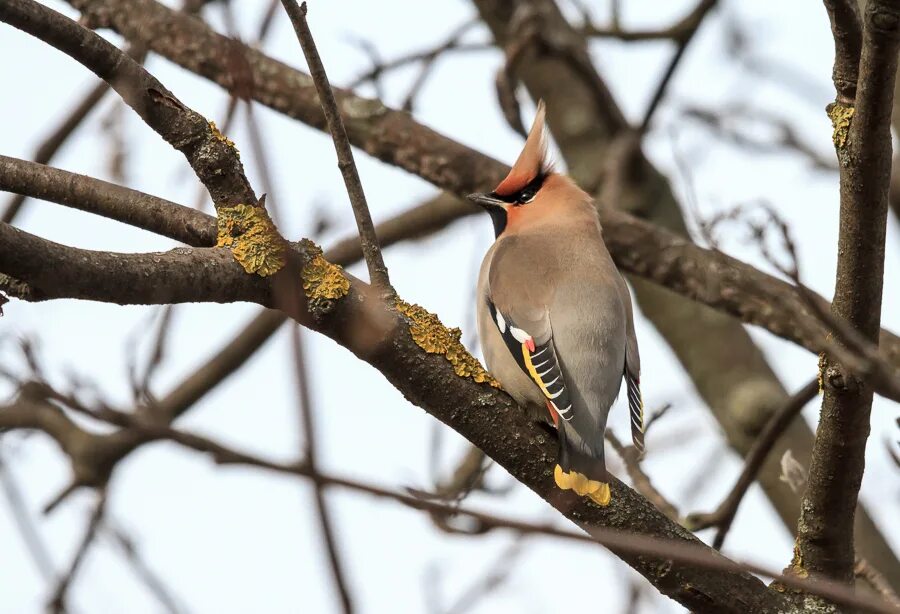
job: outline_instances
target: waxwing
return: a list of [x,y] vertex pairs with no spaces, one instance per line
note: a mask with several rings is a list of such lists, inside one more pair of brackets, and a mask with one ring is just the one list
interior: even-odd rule
[[592,198],[566,176],[555,172],[548,162],[544,126],[544,106],[542,101],[523,149],[506,178],[490,193],[469,195],[470,199],[487,210],[493,222],[496,239],[482,262],[477,289],[478,331],[486,365],[506,391],[536,419],[552,422],[559,434],[558,462],[554,471],[555,483],[605,506],[610,502],[609,480],[604,458],[604,436],[608,414],[625,378],[634,446],[643,454],[643,408],[639,384],[640,366],[630,294],[603,241],[598,215]]

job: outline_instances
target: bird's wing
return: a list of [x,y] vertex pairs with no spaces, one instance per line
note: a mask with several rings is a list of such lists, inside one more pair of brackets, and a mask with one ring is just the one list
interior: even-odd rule
[[554,423],[561,419],[568,422],[573,418],[572,404],[553,340],[549,319],[545,310],[541,317],[533,312],[518,314],[512,306],[498,307],[489,296],[488,305],[492,319],[511,354],[521,369],[534,381],[546,398]]
[[626,311],[626,319],[625,376],[631,421],[632,443],[641,455],[644,451],[644,417],[643,404],[640,386],[640,359],[635,331],[631,298],[626,283],[620,274],[618,285],[619,294]]

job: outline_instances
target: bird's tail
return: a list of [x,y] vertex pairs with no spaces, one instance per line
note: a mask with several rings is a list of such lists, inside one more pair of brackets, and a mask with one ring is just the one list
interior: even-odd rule
[[581,496],[588,496],[595,502],[603,506],[607,505],[610,500],[609,475],[606,469],[602,439],[598,450],[587,450],[577,443],[581,439],[576,436],[572,438],[568,432],[571,427],[568,422],[562,422],[559,426],[559,460],[554,472],[555,482],[559,488],[566,490],[573,490]]
[[631,421],[631,431],[633,444],[638,452],[639,458],[643,457],[645,448],[644,439],[644,414],[642,397],[638,378],[626,373],[627,392]]

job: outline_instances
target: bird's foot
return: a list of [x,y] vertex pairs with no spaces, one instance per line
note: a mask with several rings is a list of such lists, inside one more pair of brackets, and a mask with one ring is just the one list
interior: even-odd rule
[[575,471],[567,472],[563,471],[560,465],[556,465],[554,472],[554,476],[556,484],[560,489],[567,490],[573,490],[580,496],[586,496],[596,503],[601,506],[606,506],[610,503],[611,495],[610,489],[608,483],[591,480],[584,475]]

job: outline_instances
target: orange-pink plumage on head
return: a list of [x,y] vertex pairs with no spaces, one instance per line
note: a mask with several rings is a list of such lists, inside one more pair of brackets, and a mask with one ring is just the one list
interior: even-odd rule
[[545,133],[545,106],[542,99],[538,104],[535,117],[524,146],[515,163],[506,177],[493,191],[497,194],[503,196],[513,194],[521,190],[540,174],[548,172],[550,167],[547,157],[547,141]]

